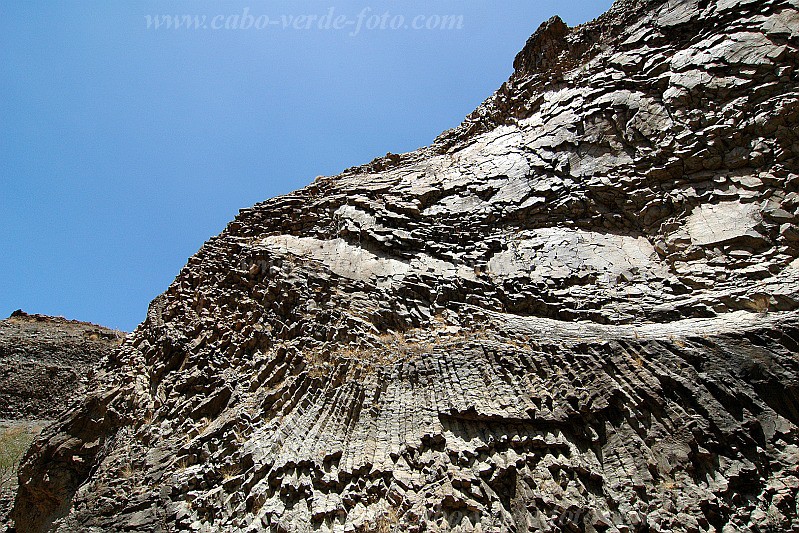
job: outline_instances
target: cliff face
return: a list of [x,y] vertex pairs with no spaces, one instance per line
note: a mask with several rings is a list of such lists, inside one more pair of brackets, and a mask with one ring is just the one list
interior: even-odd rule
[[44,432],[25,458],[15,512],[18,531],[194,530],[199,531],[430,531],[440,528],[491,531],[784,531],[798,526],[799,452],[799,226],[799,2],[795,0],[621,0],[602,18],[572,30],[553,18],[534,34],[517,57],[513,77],[459,126],[416,153],[391,155],[247,209],[190,259],[169,289],[152,303],[147,318],[96,379],[95,393],[79,408]]
[[30,315],[17,310],[9,319],[0,321],[0,529],[4,529],[8,522],[16,491],[17,464],[22,455],[42,426],[82,400],[96,364],[118,347],[123,337],[122,333],[87,323],[40,315]]
[[30,315],[18,310],[7,319],[0,321],[0,419],[24,420],[46,420],[53,419],[83,396],[94,371],[94,367],[103,357],[107,357],[120,344],[124,337],[123,333],[92,324],[41,315]]

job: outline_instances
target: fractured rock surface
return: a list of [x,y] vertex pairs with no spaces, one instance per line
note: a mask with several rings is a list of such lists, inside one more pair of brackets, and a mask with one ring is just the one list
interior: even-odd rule
[[83,396],[92,376],[94,367],[103,357],[107,357],[120,343],[124,337],[124,333],[88,323],[16,311],[10,318],[0,321],[0,414],[0,419],[18,420],[22,419],[37,420],[53,419]]
[[23,452],[43,426],[83,399],[97,363],[116,349],[125,334],[89,323],[41,315],[31,315],[21,311],[16,311],[7,319],[0,321],[0,530],[9,523],[9,516],[14,500],[17,464]]
[[554,17],[535,32],[517,57],[513,76],[457,128],[444,133],[428,149],[382,158],[242,211],[223,233],[207,242],[150,308],[147,319],[107,363],[86,403],[43,433],[24,461],[15,512],[18,531],[357,531],[789,531],[798,529],[797,494],[799,487],[799,129],[799,3],[795,0],[620,0],[605,16],[574,29]]

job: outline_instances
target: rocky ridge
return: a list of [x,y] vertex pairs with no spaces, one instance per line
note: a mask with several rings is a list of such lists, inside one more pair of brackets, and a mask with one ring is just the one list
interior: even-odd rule
[[512,77],[456,129],[443,133],[429,148],[379,159],[240,212],[239,216],[191,258],[168,290],[151,304],[146,320],[105,365],[85,403],[43,433],[25,457],[14,515],[18,531],[436,531],[790,531],[799,529],[799,357],[799,0],[620,0],[598,20],[573,29],[554,17],[534,34],[516,58]]
[[124,333],[90,323],[16,311],[8,319],[0,321],[0,411],[2,419],[17,420],[51,420],[81,400],[92,377],[95,365],[104,357],[108,357],[124,338]]

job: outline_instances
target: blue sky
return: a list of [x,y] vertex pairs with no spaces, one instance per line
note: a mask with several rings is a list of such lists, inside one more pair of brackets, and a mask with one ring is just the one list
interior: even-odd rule
[[[209,237],[220,232],[238,209],[309,184],[316,175],[331,175],[389,152],[402,153],[430,143],[441,131],[455,126],[511,75],[513,58],[540,23],[556,13],[572,26],[594,18],[609,8],[611,0],[379,1],[328,0],[320,2],[147,2],[0,2],[0,318],[16,310],[65,316],[131,331],[145,317],[148,302],[166,289],[185,262]],[[388,12],[387,21],[435,25],[437,15],[461,15],[462,29],[367,29],[370,17]],[[147,15],[205,15],[206,30],[147,28]],[[340,29],[292,29],[299,15],[325,15],[330,9],[354,23]],[[245,11],[275,21],[262,29],[210,29]],[[354,34],[359,14],[362,28]]]

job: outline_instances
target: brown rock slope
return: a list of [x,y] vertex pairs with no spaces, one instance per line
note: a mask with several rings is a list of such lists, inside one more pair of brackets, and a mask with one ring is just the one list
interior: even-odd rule
[[19,459],[41,428],[69,408],[78,404],[83,398],[97,363],[117,348],[123,337],[122,333],[87,323],[40,315],[30,315],[18,310],[7,319],[0,321],[0,529],[7,523],[16,490],[16,472]]
[[101,375],[85,404],[42,434],[26,457],[15,513],[19,531],[102,531],[430,531],[445,528],[467,531],[786,531],[798,529],[799,423],[799,217],[799,12],[798,0],[620,0],[601,19],[570,29],[555,17],[540,28],[517,56],[513,77],[458,127],[417,152],[380,159],[245,210],[193,257]]
[[124,333],[88,323],[41,315],[30,315],[18,310],[7,319],[0,321],[0,411],[2,419],[46,420],[55,418],[84,395],[97,363],[112,352],[124,338]]

